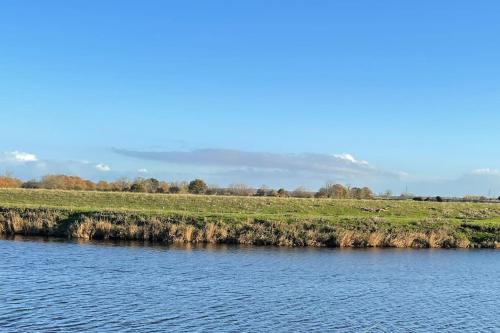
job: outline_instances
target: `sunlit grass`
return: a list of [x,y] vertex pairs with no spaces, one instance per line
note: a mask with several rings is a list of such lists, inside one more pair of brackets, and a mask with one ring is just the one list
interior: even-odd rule
[[256,244],[328,246],[462,247],[475,246],[496,247],[500,237],[500,205],[491,203],[423,202],[408,200],[350,200],[283,198],[124,193],[120,192],[95,192],[50,190],[1,189],[0,194],[0,207],[3,211],[0,233],[9,233],[61,235],[67,237],[135,239],[149,239],[165,241],[202,242],[226,242]]

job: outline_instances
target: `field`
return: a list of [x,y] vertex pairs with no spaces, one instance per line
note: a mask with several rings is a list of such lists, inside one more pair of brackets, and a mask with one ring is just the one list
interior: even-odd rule
[[199,242],[294,246],[387,247],[497,247],[500,241],[500,204],[476,203],[419,202],[410,200],[346,200],[188,195],[123,193],[119,192],[93,192],[46,190],[2,189],[0,193],[0,233],[10,235],[15,234],[38,235],[65,237],[146,240],[165,242]]

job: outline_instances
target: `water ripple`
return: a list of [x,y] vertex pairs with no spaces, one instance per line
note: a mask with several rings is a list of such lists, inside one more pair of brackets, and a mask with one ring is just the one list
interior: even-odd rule
[[467,251],[463,250],[377,250],[287,249],[248,247],[151,247],[100,243],[42,242],[27,238],[15,240],[0,240],[0,332],[145,332],[177,331],[182,332],[286,332],[290,331],[383,332],[425,332],[434,331],[453,332],[500,331],[500,275],[499,252],[494,250]]

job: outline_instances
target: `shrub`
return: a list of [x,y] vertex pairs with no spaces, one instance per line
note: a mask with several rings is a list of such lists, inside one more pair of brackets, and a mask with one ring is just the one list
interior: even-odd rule
[[204,181],[200,179],[195,179],[189,183],[188,188],[189,193],[196,194],[203,194],[207,192],[208,187]]

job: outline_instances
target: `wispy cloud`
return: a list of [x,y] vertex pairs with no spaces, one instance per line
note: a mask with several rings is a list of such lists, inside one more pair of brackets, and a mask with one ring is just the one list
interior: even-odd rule
[[472,174],[475,175],[500,175],[500,171],[498,169],[484,168],[479,168],[481,169],[476,169],[472,171]]
[[145,168],[141,168],[136,170],[138,171],[136,172],[141,173],[148,173],[148,170]]
[[323,178],[359,178],[382,177],[400,178],[400,173],[385,171],[375,167],[366,161],[357,159],[351,154],[320,154],[314,153],[286,154],[263,152],[253,152],[223,149],[202,149],[190,151],[137,151],[122,149],[113,149],[114,153],[143,160],[148,160],[180,165],[186,165],[196,167],[218,167],[233,173],[236,172],[240,174],[246,172],[254,173],[259,172],[278,172],[291,175],[296,174],[315,174]]

